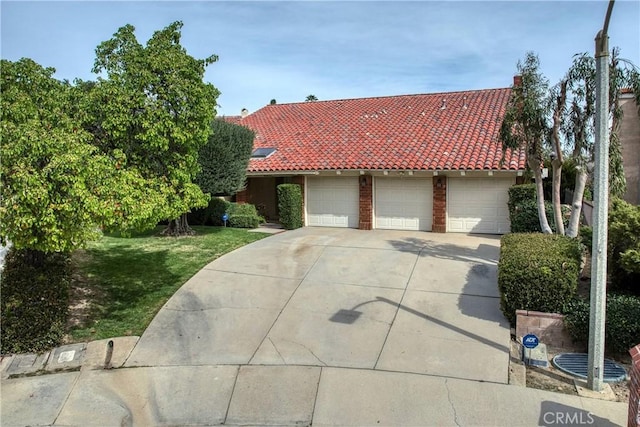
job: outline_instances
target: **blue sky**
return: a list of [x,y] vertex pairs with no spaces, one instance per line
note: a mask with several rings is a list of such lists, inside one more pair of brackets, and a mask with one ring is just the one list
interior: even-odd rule
[[[208,1],[114,1],[108,2],[80,1],[4,1],[0,2],[1,24],[1,58],[12,60],[28,56],[42,65],[56,67],[58,78],[96,79],[91,72],[96,46],[125,24],[134,24],[139,42],[145,43],[153,32],[176,20],[184,21],[182,44],[192,56],[203,58],[215,53],[220,61],[208,67],[205,79],[221,90],[218,115],[237,115],[243,107],[254,111],[276,99],[279,103],[303,101],[308,94],[315,94],[320,100],[507,87],[511,84],[517,61],[529,50],[539,54],[543,73],[555,84],[566,71],[575,53],[594,51],[594,37],[603,24],[608,1],[507,1],[497,2],[475,1],[352,2]],[[618,0],[615,4],[609,29],[610,45],[621,47],[621,56],[640,66],[640,2],[636,0]]]

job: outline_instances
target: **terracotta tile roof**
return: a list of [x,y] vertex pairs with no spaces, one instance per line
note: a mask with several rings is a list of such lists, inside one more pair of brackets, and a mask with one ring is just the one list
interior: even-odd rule
[[436,170],[521,170],[525,168],[525,152],[507,152],[503,164],[501,145],[498,139],[499,130],[511,89],[492,89],[473,91],[369,98],[268,105],[241,120],[241,124],[256,131],[255,148],[276,147],[276,152],[267,158],[250,160],[248,172],[303,171],[313,170],[354,169],[375,170],[388,169]]
[[235,124],[241,124],[242,118],[242,116],[222,116],[218,118],[223,121]]

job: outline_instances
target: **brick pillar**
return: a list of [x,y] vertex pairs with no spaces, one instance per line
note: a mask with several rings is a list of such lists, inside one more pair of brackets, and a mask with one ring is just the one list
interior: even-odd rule
[[445,176],[433,176],[433,221],[432,230],[433,232],[444,233],[446,232],[446,185],[447,181]]
[[364,230],[370,230],[373,228],[372,223],[373,212],[372,207],[373,203],[372,180],[372,175],[361,175],[359,179],[359,229]]
[[517,176],[516,179],[516,185],[519,185],[524,184],[524,177],[522,176]]
[[629,352],[632,358],[632,365],[630,375],[631,376],[629,387],[630,391],[628,413],[628,427],[640,427],[640,344],[629,350]]
[[299,185],[301,189],[302,201],[302,213],[301,213],[305,227],[307,224],[306,225],[305,212],[305,178],[306,177],[298,175],[300,176],[294,176],[292,179],[292,183],[297,184]]

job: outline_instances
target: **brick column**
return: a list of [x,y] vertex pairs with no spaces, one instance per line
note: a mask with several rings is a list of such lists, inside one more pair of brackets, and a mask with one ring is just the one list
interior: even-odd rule
[[248,188],[246,188],[236,193],[236,203],[241,204],[247,203],[248,201]]
[[445,176],[433,176],[433,221],[432,230],[433,232],[444,233],[446,232],[446,185],[447,181]]
[[372,180],[372,175],[360,175],[359,180],[359,229],[364,230],[370,230],[373,228],[372,223],[373,212],[372,207],[373,203]]
[[294,176],[292,179],[292,183],[299,185],[301,189],[302,201],[302,213],[301,213],[305,227],[307,224],[306,225],[305,212],[305,177],[300,175],[298,176]]
[[640,427],[640,344],[629,350],[629,352],[632,358],[632,365],[630,375],[631,376],[629,387],[630,391],[628,412],[628,427]]

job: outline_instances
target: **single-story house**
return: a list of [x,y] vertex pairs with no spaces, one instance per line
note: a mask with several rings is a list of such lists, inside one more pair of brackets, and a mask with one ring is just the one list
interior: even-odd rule
[[306,226],[410,230],[446,232],[503,234],[509,231],[508,189],[525,170],[525,152],[517,150],[503,154],[499,133],[511,89],[496,89],[268,105],[253,113],[230,119],[255,131],[254,150],[248,168],[246,189],[236,195],[236,201],[255,204],[268,219],[278,220],[276,187],[283,183],[296,183],[302,186],[304,199],[304,220]]

